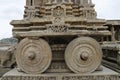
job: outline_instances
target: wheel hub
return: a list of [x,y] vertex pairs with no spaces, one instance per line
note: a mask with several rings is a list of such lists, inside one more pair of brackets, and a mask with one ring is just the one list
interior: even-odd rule
[[30,60],[34,60],[36,56],[34,52],[32,50],[28,55],[28,59]]
[[80,59],[84,60],[82,61],[87,61],[89,57],[89,54],[85,52],[80,55]]

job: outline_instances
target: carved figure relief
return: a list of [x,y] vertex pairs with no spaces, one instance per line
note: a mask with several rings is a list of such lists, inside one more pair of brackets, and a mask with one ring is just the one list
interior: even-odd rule
[[65,13],[64,14],[64,9],[59,6],[57,6],[57,7],[53,9],[54,22],[52,23],[59,24],[63,22],[63,18]]
[[9,68],[13,66],[15,63],[15,55],[14,57],[15,46],[13,46],[9,48],[4,50],[0,50],[0,67],[9,67]]
[[56,17],[60,17],[64,15],[64,10],[59,6],[55,8],[53,12],[53,16]]

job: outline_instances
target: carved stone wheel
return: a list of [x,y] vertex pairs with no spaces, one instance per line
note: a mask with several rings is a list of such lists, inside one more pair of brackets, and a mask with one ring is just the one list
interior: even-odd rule
[[102,58],[102,51],[100,46],[98,42],[95,40],[89,37],[81,37],[79,38],[74,39],[72,42],[71,41],[68,45],[65,52],[65,60],[67,65],[70,69],[71,70],[76,73],[90,73],[94,71],[100,66]]
[[52,58],[52,53],[50,47],[46,41],[42,39],[36,40],[34,40],[26,38],[22,40],[19,44],[16,51],[16,61],[18,65],[18,69],[19,68],[26,73],[35,74],[41,73],[45,71],[50,65]]

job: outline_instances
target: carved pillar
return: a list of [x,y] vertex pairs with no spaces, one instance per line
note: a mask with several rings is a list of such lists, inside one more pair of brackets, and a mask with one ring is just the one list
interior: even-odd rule
[[117,57],[117,62],[119,66],[120,64],[120,49],[119,49]]
[[112,41],[115,41],[115,33],[114,26],[112,26],[111,29],[112,35],[112,39],[111,37]]

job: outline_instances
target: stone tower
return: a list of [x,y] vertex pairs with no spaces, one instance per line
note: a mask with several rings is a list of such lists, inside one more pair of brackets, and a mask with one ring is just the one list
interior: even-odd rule
[[51,7],[55,5],[57,5],[64,4],[66,8],[66,16],[68,15],[80,17],[85,18],[91,19],[95,19],[97,14],[96,13],[94,9],[94,5],[91,0],[26,0],[26,1],[25,11],[24,18],[39,17],[48,16],[46,15],[50,16],[51,12],[49,11],[52,9],[47,9],[45,8]]

